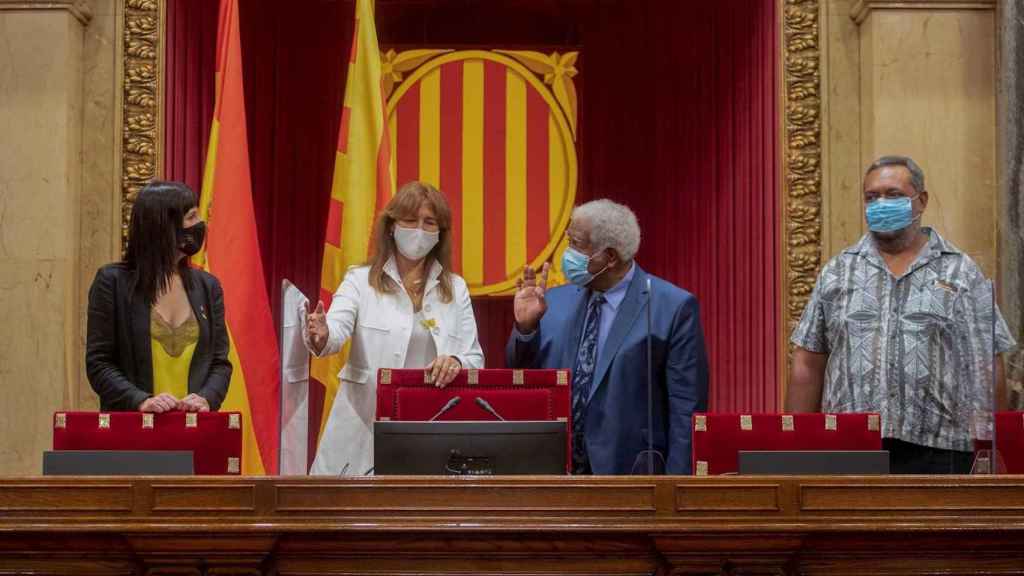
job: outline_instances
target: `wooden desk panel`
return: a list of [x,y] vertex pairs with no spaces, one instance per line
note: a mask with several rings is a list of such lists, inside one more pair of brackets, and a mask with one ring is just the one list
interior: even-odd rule
[[1024,477],[903,477],[556,477],[490,478],[390,477],[351,479],[297,478],[0,478],[0,574],[319,574],[851,574],[1024,574]]

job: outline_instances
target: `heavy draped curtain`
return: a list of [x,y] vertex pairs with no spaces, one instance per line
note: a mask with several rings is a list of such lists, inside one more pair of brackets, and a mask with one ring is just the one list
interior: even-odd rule
[[[780,312],[780,209],[778,68],[779,40],[776,2],[761,0],[718,0],[714,2],[607,0],[377,0],[377,26],[382,47],[526,48],[544,51],[579,50],[579,202],[604,196],[630,205],[637,213],[644,234],[637,260],[642,267],[694,293],[700,302],[711,367],[710,407],[715,411],[778,411]],[[280,318],[280,280],[287,277],[308,295],[316,296],[354,8],[352,0],[240,0],[240,16],[256,215],[274,318]],[[167,0],[164,176],[200,189],[212,109],[217,2],[206,0]],[[501,367],[512,318],[510,299],[478,299],[477,320],[489,367]]]

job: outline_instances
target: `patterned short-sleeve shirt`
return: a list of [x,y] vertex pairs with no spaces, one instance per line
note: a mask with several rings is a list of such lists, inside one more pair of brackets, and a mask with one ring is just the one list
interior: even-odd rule
[[993,288],[974,261],[930,228],[923,229],[930,241],[901,278],[893,277],[869,234],[828,262],[822,270],[810,300],[790,341],[808,351],[829,354],[821,406],[824,412],[878,412],[882,415],[883,436],[930,447],[965,451],[972,449],[972,438],[986,438],[991,423],[993,364],[995,355],[1014,349],[1016,344],[993,299]]

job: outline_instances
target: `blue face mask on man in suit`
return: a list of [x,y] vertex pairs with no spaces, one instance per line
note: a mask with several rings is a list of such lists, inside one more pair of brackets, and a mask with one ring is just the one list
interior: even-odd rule
[[575,285],[583,287],[588,285],[598,276],[606,271],[609,266],[607,265],[600,271],[595,274],[589,273],[589,265],[590,261],[593,256],[588,256],[570,247],[564,251],[562,258],[562,270],[568,280]]

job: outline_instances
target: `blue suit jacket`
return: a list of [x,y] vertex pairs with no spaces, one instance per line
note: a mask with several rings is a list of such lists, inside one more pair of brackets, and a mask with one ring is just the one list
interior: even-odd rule
[[[651,325],[653,392],[653,445],[665,457],[666,473],[688,475],[691,471],[691,436],[693,412],[706,410],[708,373],[706,353],[697,300],[693,295],[661,279],[646,273],[638,265],[600,354],[585,414],[585,441],[591,467],[595,474],[646,473],[646,464],[633,471],[638,455],[648,449],[647,306],[652,306]],[[530,341],[522,339],[513,331],[506,350],[508,367],[574,369],[590,292],[587,288],[568,285],[549,289],[546,294],[548,309]],[[651,295],[646,288],[647,278],[651,280]]]

